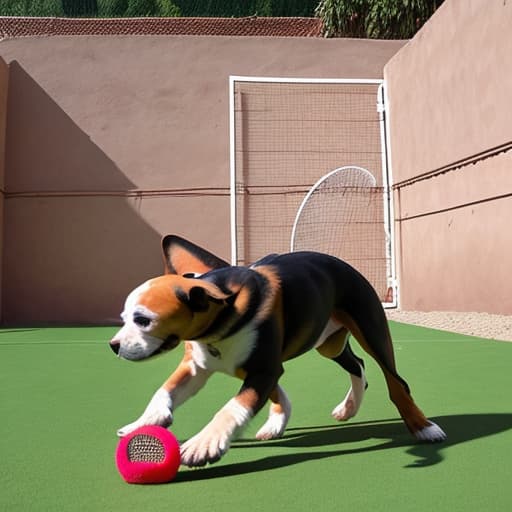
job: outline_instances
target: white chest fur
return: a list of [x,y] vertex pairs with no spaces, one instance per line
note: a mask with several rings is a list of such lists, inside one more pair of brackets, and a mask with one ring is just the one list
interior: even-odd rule
[[230,375],[235,375],[235,371],[248,359],[254,348],[256,342],[257,332],[250,324],[234,335],[219,341],[210,343],[204,343],[196,341],[191,342],[193,348],[192,355],[195,363],[201,368],[226,373]]

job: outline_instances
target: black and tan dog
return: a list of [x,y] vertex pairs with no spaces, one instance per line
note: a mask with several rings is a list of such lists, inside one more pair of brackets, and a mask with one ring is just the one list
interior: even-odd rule
[[217,461],[227,450],[232,438],[271,399],[269,418],[257,434],[257,439],[272,439],[283,435],[291,412],[290,402],[278,383],[283,371],[283,362],[314,348],[349,371],[352,385],[344,400],[331,412],[335,419],[343,421],[355,415],[361,403],[366,386],[363,361],[353,354],[348,341],[350,332],[383,370],[391,398],[411,433],[421,441],[441,441],[446,437],[441,428],[427,419],[413,401],[407,384],[396,371],[391,339],[385,314],[377,295],[367,280],[349,265],[336,258],[321,253],[303,252],[268,256],[249,267],[234,267],[199,247],[177,236],[168,236],[162,241],[168,274],[148,281],[131,292],[126,301],[122,317],[125,324],[110,342],[110,346],[120,357],[131,360],[141,360],[174,348],[181,340],[186,340],[184,358],[176,370],[155,394],[139,419],[119,430],[121,437],[143,425],[153,424],[167,426],[173,422],[173,410],[201,389],[213,372],[220,371],[244,380],[239,393],[226,404],[201,431],[182,445],[182,463],[189,466],[200,466]]

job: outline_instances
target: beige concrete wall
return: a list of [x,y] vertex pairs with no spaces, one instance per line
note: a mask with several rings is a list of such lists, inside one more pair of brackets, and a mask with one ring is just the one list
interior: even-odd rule
[[298,38],[155,36],[14,38],[0,42],[0,55],[9,63],[11,84],[8,100],[4,273],[4,320],[8,323],[106,323],[117,319],[126,293],[139,282],[162,271],[158,244],[163,233],[179,233],[204,245],[225,258],[229,258],[229,162],[228,75],[308,77],[382,78],[383,65],[403,46],[403,42]]
[[[510,118],[510,92],[512,88],[512,3],[500,0],[447,0],[425,26],[385,67],[389,109],[393,178],[398,187],[395,191],[401,303],[402,309],[475,311],[512,314],[512,296],[510,292],[510,255],[512,248],[510,221],[512,217],[512,132]],[[434,178],[408,183],[404,181],[444,167],[449,171]]]

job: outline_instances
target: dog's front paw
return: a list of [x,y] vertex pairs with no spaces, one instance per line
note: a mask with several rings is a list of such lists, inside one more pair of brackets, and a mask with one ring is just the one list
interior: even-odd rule
[[214,417],[204,429],[181,446],[181,464],[191,467],[198,467],[218,461],[228,449],[231,441],[236,435],[247,423],[252,416],[251,411],[242,405],[234,398],[229,401]]
[[155,394],[149,403],[144,412],[136,421],[122,427],[117,431],[117,435],[121,437],[125,436],[137,429],[143,426],[152,425],[167,427],[171,425],[173,420],[172,411],[172,401],[168,392],[163,389],[159,389]]
[[260,428],[255,437],[259,440],[270,440],[279,438],[283,435],[287,425],[288,419],[284,413],[274,414],[270,415],[268,419],[261,429]]
[[231,435],[226,432],[215,432],[207,426],[205,429],[190,439],[181,446],[181,463],[186,466],[191,467],[202,467],[209,463],[213,463],[219,460],[225,454],[229,447],[231,439]]

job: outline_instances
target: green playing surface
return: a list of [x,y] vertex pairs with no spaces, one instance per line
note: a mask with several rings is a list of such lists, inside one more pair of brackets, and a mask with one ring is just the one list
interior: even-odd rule
[[[359,416],[344,424],[335,423],[329,412],[345,395],[350,379],[335,365],[314,352],[288,363],[281,382],[293,404],[292,419],[283,439],[257,443],[252,437],[266,417],[263,410],[220,462],[202,469],[181,468],[175,481],[170,484],[143,486],[125,484],[115,468],[116,429],[139,416],[152,394],[180,360],[181,350],[140,364],[117,359],[106,344],[114,328],[64,328],[0,330],[0,511],[19,511],[221,511],[323,511],[358,510],[369,511],[505,511],[512,505],[510,458],[512,443],[512,373],[510,369],[512,344],[391,323],[399,372],[410,384],[414,398],[425,413],[445,430],[449,440],[438,445],[418,444],[409,435],[388,398],[383,378],[376,364],[353,342],[355,352],[366,360],[369,385]],[[213,377],[199,394],[176,411],[172,432],[182,441],[195,434],[238,389],[240,382],[221,375]]]

